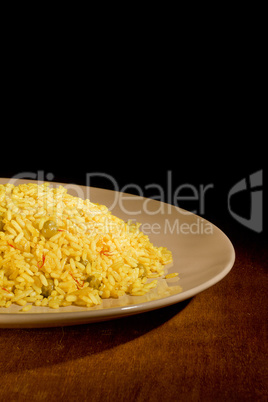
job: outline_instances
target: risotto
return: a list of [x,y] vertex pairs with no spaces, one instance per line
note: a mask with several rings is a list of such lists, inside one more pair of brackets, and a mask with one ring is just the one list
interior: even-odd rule
[[163,275],[165,265],[172,262],[172,253],[164,247],[155,247],[141,230],[138,223],[126,222],[110,213],[107,207],[70,195],[63,186],[53,188],[47,183],[40,185],[31,183],[17,186],[10,184],[0,185],[0,307],[9,307],[12,303],[22,306],[22,311],[28,311],[33,306],[45,306],[56,309],[60,307],[73,305],[87,307],[92,307],[102,303],[102,299],[117,298],[126,294],[137,296],[144,295],[157,285],[157,280],[151,279]]

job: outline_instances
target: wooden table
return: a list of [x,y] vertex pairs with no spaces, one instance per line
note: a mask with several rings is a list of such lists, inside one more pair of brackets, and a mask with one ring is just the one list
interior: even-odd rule
[[261,237],[251,235],[250,231],[242,228],[235,233],[231,230],[227,233],[234,245],[236,252],[236,262],[230,273],[220,282],[209,289],[191,299],[166,308],[112,321],[86,325],[67,327],[35,329],[0,329],[0,401],[200,401],[267,401],[267,328],[267,245]]

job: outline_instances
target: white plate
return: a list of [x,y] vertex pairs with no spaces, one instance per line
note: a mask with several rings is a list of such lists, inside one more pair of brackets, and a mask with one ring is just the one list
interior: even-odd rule
[[[126,221],[130,219],[142,223],[141,229],[147,234],[154,245],[159,246],[165,246],[173,252],[173,265],[166,268],[168,273],[178,272],[180,280],[159,280],[159,287],[146,296],[127,296],[123,298],[104,300],[102,305],[92,308],[62,307],[57,310],[41,307],[34,307],[28,312],[19,312],[20,306],[13,305],[8,308],[0,308],[0,328],[26,328],[58,326],[82,324],[112,319],[153,310],[177,303],[196,295],[215,284],[224,278],[232,268],[235,258],[234,248],[226,235],[216,226],[199,216],[165,203],[159,201],[119,192],[97,188],[63,184],[72,195],[90,199],[91,201],[106,205],[113,213]],[[0,184],[7,182],[11,179],[0,179]],[[30,180],[17,180],[16,185]],[[52,186],[59,185],[51,182]]]

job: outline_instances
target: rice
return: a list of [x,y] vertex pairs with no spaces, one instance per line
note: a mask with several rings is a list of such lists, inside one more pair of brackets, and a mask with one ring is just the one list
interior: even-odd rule
[[102,299],[118,298],[127,294],[135,296],[144,295],[157,285],[157,280],[149,279],[163,276],[165,264],[172,262],[172,253],[164,247],[155,247],[146,235],[141,232],[137,223],[127,222],[111,214],[107,207],[70,195],[64,187],[51,188],[48,183],[42,184],[29,183],[16,186],[12,184],[0,185],[0,307],[8,307],[13,303],[23,307],[21,311],[28,312],[33,305],[54,308],[73,305],[85,307],[93,307],[102,303]]

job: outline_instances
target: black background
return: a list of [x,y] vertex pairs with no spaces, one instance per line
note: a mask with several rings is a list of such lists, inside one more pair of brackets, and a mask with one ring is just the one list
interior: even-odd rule
[[[205,195],[205,209],[201,211],[197,200],[180,201],[179,206],[203,216],[222,228],[230,238],[235,234],[251,237],[253,241],[259,241],[266,236],[265,224],[263,233],[257,233],[243,226],[233,218],[228,210],[228,192],[237,182],[262,169],[265,181],[267,159],[265,151],[264,106],[262,102],[262,79],[257,57],[250,65],[246,46],[228,50],[226,57],[212,45],[206,51],[202,43],[197,44],[193,50],[177,54],[173,48],[165,49],[162,45],[160,58],[156,48],[147,56],[145,50],[136,57],[126,51],[120,56],[107,49],[102,59],[95,58],[93,63],[82,57],[76,59],[76,64],[55,54],[47,59],[37,54],[38,60],[29,70],[29,61],[23,53],[25,65],[18,68],[13,63],[7,64],[6,86],[2,111],[1,156],[0,177],[10,177],[25,172],[42,173],[45,179],[53,177],[53,181],[87,185],[87,172],[95,175],[90,182],[91,186],[114,189],[114,184],[100,175],[110,175],[117,184],[119,190],[132,183],[127,192],[135,193],[135,186],[140,188],[145,197],[158,196],[157,190],[145,188],[148,184],[156,184],[165,190],[165,202],[173,201],[168,198],[167,181],[168,175],[172,177],[172,198],[178,188],[188,184],[199,192],[201,186],[210,186]],[[250,213],[250,191],[245,191],[232,198],[232,208],[238,215],[249,218]],[[186,189],[179,194],[190,198],[194,192]]]

